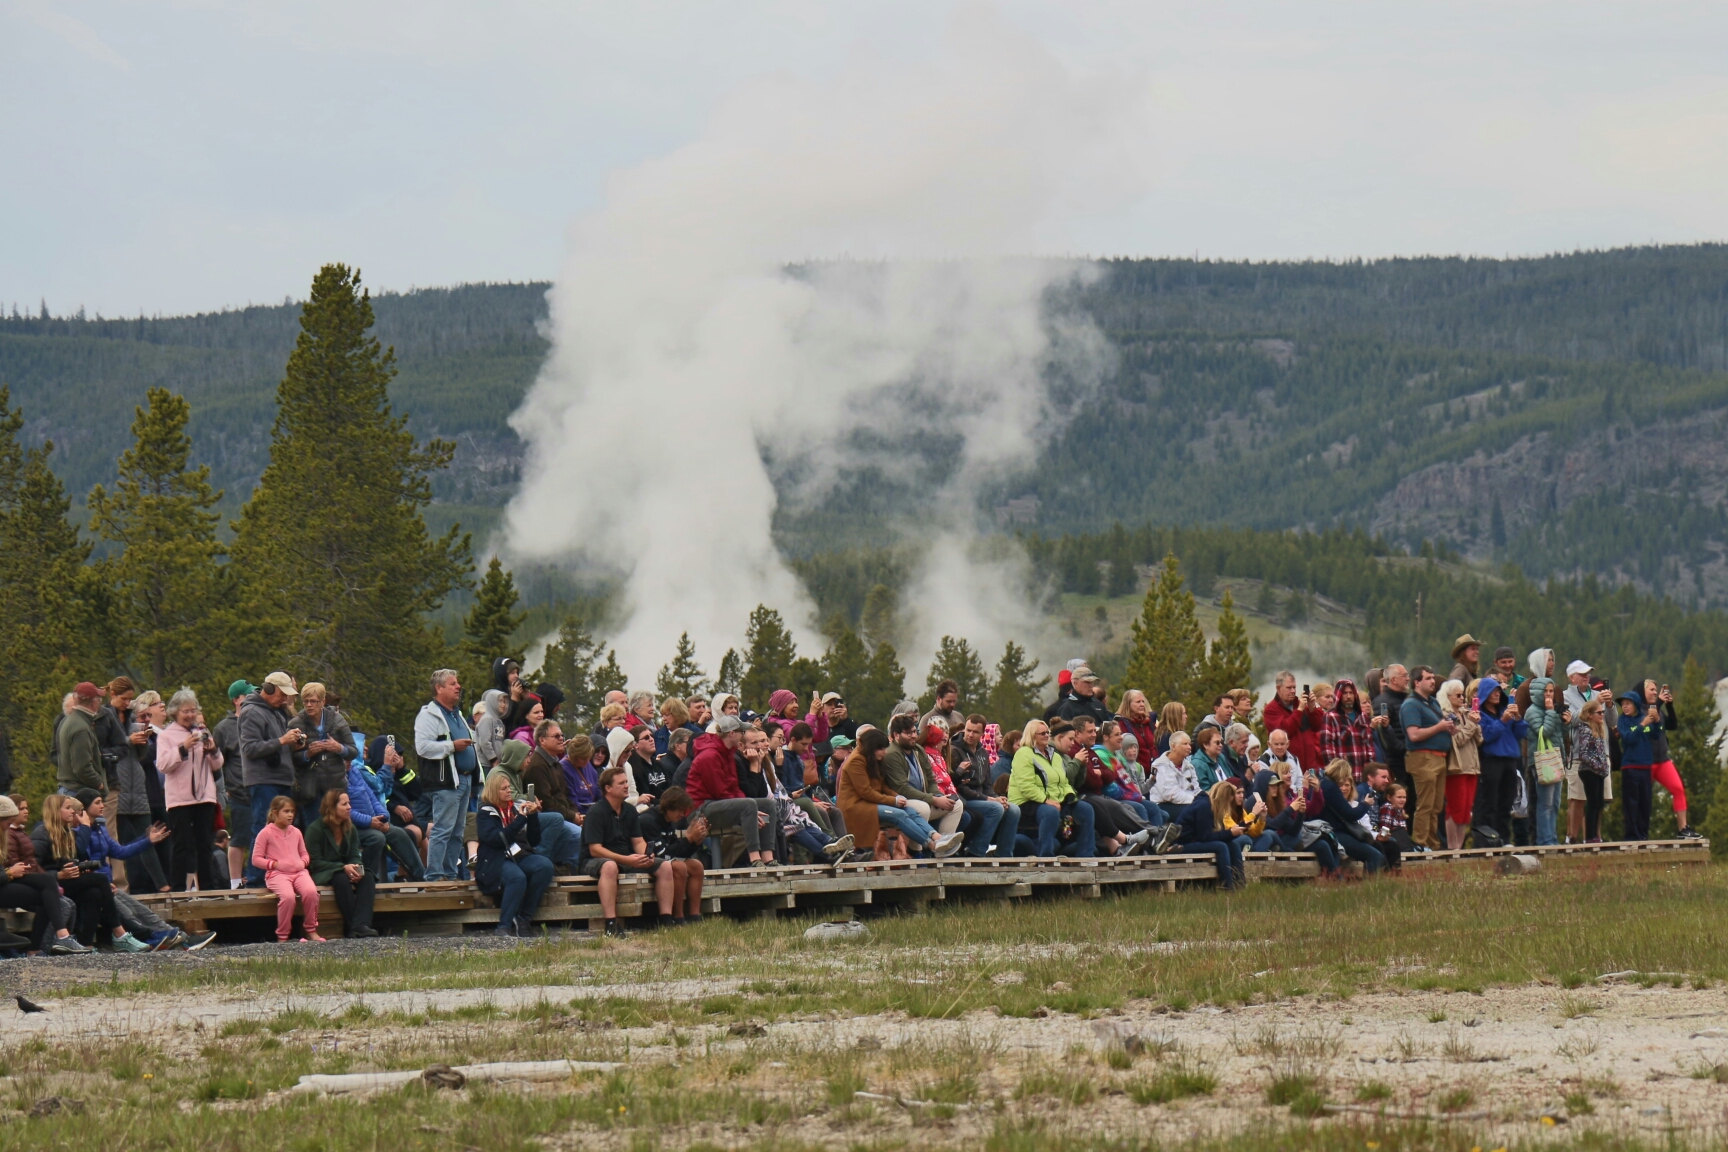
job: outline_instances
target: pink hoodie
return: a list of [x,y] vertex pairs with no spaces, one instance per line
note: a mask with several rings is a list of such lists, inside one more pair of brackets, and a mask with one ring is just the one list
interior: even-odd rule
[[[203,803],[216,804],[218,799],[213,774],[223,766],[223,756],[218,748],[205,749],[201,740],[196,740],[188,730],[175,721],[158,736],[156,767],[163,774],[165,802],[168,809]],[[181,746],[190,744],[190,749],[183,754]]]

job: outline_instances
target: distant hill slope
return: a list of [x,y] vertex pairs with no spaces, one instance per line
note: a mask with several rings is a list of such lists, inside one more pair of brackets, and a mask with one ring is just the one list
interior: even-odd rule
[[[1091,313],[1120,351],[1119,367],[1024,475],[989,497],[1000,525],[1058,532],[1127,523],[1225,523],[1266,527],[1360,525],[1411,545],[1430,537],[1475,558],[1511,559],[1532,574],[1596,572],[1684,599],[1728,604],[1728,451],[1728,245],[1638,248],[1517,260],[1435,258],[1330,264],[1122,260],[1066,303]],[[275,385],[297,332],[298,307],[288,304],[166,319],[0,318],[0,376],[31,421],[30,432],[57,442],[56,464],[76,497],[109,476],[146,387],[163,383],[192,399],[194,445],[236,510],[264,465]],[[506,423],[544,358],[545,284],[501,284],[377,294],[378,337],[395,348],[402,368],[393,393],[418,432],[457,440],[456,465],[437,485],[436,519],[487,529],[518,483],[520,445]],[[801,552],[832,548],[906,503],[893,478],[864,475],[815,510],[781,523],[787,543]]]

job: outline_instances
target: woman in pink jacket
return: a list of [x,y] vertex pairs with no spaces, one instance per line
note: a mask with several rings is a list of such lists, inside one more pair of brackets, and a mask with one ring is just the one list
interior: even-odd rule
[[210,731],[205,727],[197,698],[190,688],[183,688],[171,698],[166,709],[172,722],[157,737],[156,769],[162,773],[171,839],[170,889],[177,891],[187,890],[189,876],[195,877],[198,890],[211,891],[222,888],[213,867],[214,829],[217,807],[216,775],[225,763]]
[[301,831],[293,826],[296,806],[288,796],[279,796],[271,801],[266,826],[255,835],[252,864],[265,872],[266,887],[278,897],[277,936],[279,941],[287,941],[290,937],[297,896],[300,902],[303,919],[304,940],[322,944],[326,940],[317,933],[319,892],[309,873],[310,859]]

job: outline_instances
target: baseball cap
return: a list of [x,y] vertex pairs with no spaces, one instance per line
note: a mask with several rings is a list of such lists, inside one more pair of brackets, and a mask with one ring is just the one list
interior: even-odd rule
[[282,693],[291,696],[298,696],[298,691],[291,676],[284,672],[278,671],[265,676],[263,687],[273,687]]
[[1592,666],[1581,660],[1574,660],[1567,665],[1566,672],[1568,676],[1580,674],[1588,674],[1593,670]]
[[730,714],[722,714],[714,721],[714,730],[717,734],[724,735],[743,730],[744,722],[737,716]]
[[1081,668],[1074,670],[1072,677],[1074,681],[1085,681],[1095,683],[1100,682],[1100,678],[1088,666],[1082,666]]
[[249,695],[256,691],[256,687],[244,679],[240,679],[233,682],[228,688],[228,698],[232,701],[242,696]]
[[844,735],[837,735],[832,737],[829,743],[831,748],[838,749],[849,748],[855,743],[853,739]]
[[822,696],[820,700],[820,704],[827,705],[833,703],[844,703],[844,698],[840,693],[831,691]]
[[102,689],[90,682],[80,682],[73,689],[74,694],[81,699],[98,699],[104,694]]

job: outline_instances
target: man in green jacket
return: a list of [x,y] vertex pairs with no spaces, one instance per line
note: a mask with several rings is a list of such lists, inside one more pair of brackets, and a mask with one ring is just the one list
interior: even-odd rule
[[889,724],[891,745],[884,755],[882,763],[883,780],[890,790],[909,799],[909,806],[944,835],[958,830],[965,812],[956,799],[942,794],[937,787],[928,758],[919,746],[919,722],[914,715],[896,715]]
[[93,720],[101,705],[101,690],[89,682],[80,682],[74,689],[74,707],[65,716],[56,735],[57,783],[62,794],[72,795],[85,787],[105,792],[107,782]]

